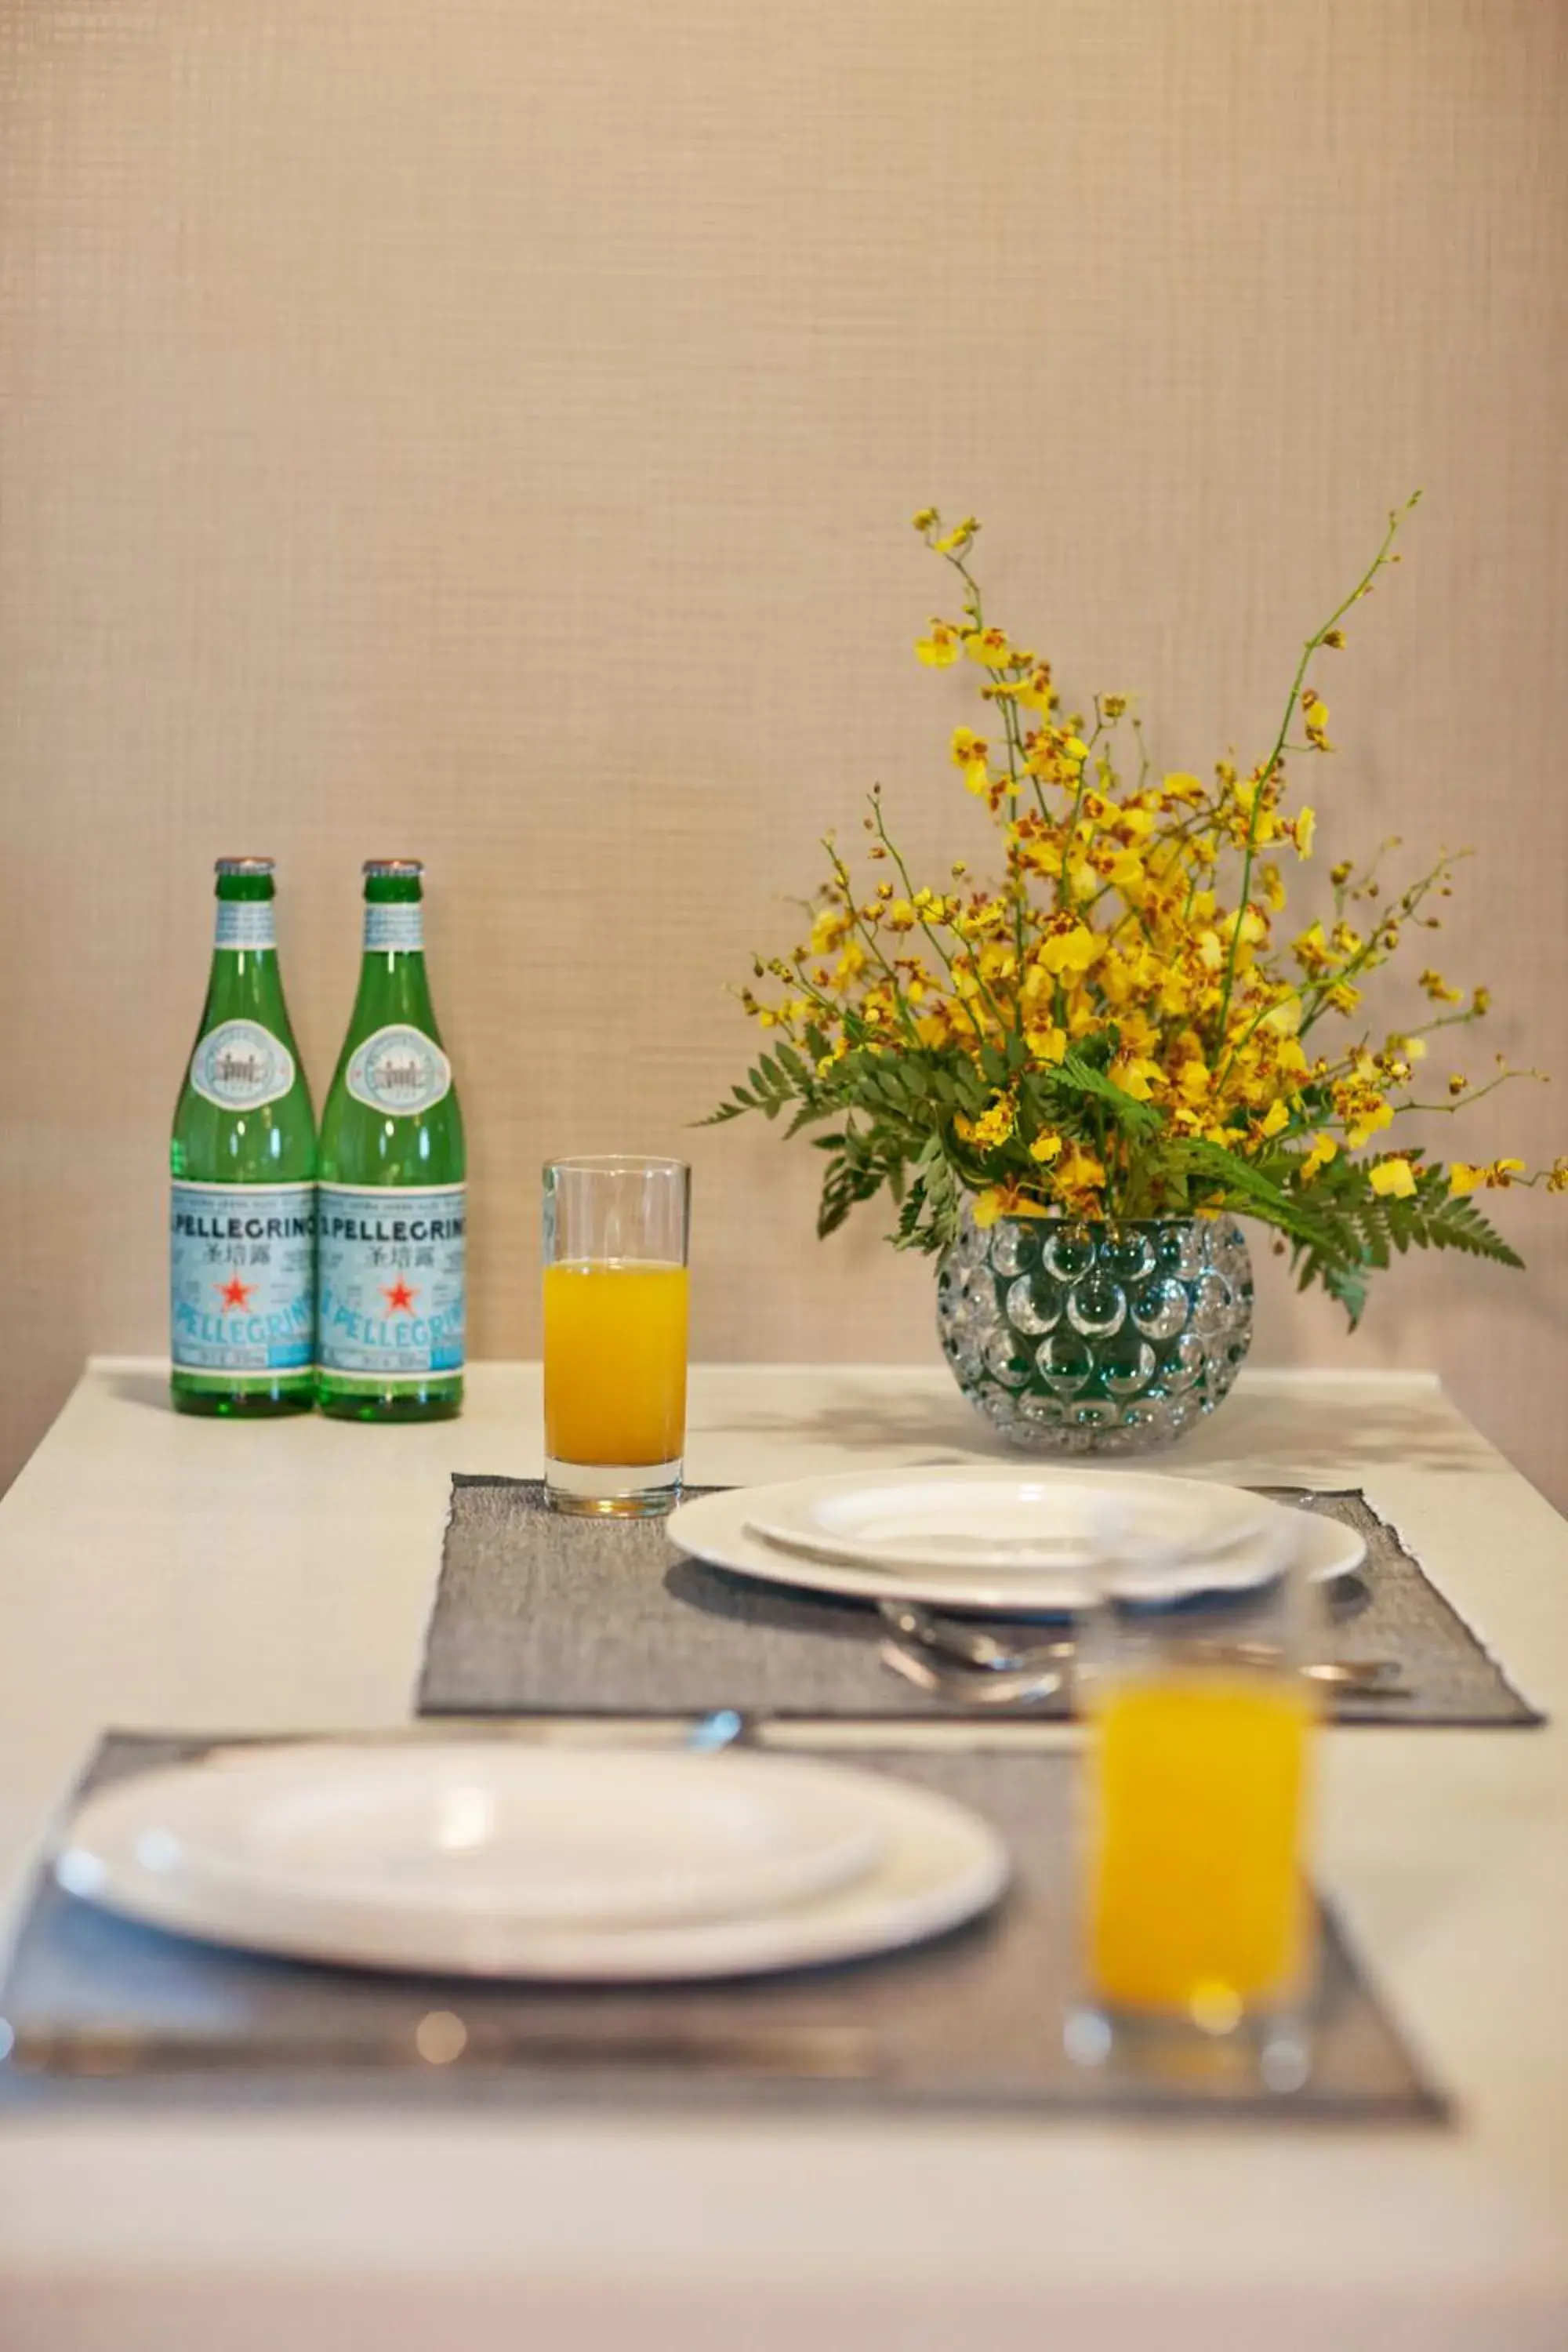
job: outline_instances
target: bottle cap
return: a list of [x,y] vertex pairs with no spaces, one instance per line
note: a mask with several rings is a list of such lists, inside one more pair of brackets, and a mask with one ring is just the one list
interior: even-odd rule
[[409,858],[379,858],[364,860],[363,870],[365,876],[419,877],[423,872],[423,860]]
[[275,870],[275,860],[268,856],[220,856],[215,862],[215,870],[218,875],[270,874]]

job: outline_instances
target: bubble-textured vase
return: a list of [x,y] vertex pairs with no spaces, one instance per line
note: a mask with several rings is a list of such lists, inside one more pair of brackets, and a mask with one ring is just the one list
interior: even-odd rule
[[941,1258],[937,1280],[939,1337],[963,1393],[1013,1444],[1034,1451],[1063,1454],[1121,1454],[1152,1450],[1171,1443],[1224,1400],[1245,1357],[1251,1335],[1253,1279],[1245,1234],[1232,1216],[1083,1224],[1051,1219],[1005,1218],[983,1231],[966,1212],[962,1234]]

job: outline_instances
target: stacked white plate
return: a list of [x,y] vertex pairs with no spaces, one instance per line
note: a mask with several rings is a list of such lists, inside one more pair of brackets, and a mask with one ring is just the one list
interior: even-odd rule
[[217,1750],[203,1760],[122,1781],[91,1797],[78,1814],[55,1874],[68,1893],[163,1930],[241,1948],[373,1968],[598,1982],[712,1978],[840,1960],[925,1939],[957,1925],[994,1902],[1008,1878],[1005,1847],[985,1822],[945,1799],[881,1775],[782,1756],[416,1738],[405,1742],[313,1742]]
[[671,1540],[684,1551],[740,1575],[868,1600],[897,1599],[974,1612],[1054,1614],[1082,1609],[1107,1580],[1124,1597],[1155,1601],[1263,1584],[1294,1561],[1316,1580],[1331,1580],[1352,1572],[1366,1556],[1363,1539],[1338,1521],[1280,1505],[1253,1491],[1208,1482],[1129,1471],[1041,1470],[964,1465],[841,1475],[717,1493],[679,1507],[668,1523]]

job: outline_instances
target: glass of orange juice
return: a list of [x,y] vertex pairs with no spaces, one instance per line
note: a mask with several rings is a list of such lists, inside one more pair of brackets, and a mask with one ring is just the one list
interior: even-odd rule
[[587,1157],[550,1161],[543,1176],[543,1342],[546,1496],[552,1508],[574,1513],[636,1517],[668,1511],[679,1498],[684,1454],[687,1370],[689,1168],[678,1160],[620,1157]]
[[1301,1673],[1321,1630],[1320,1592],[1291,1566],[1249,1591],[1199,1595],[1164,1607],[1118,1594],[1112,1570],[1083,1631],[1079,1702],[1087,1721],[1081,1954],[1085,1996],[1068,2023],[1068,2048],[1079,2060],[1100,2065],[1120,2055],[1172,2063],[1183,2074],[1195,2067],[1244,2068],[1279,2091],[1300,2088],[1310,2069],[1306,2020],[1314,1977],[1317,1913],[1306,1873],[1311,1751],[1317,1716],[1312,1685]]

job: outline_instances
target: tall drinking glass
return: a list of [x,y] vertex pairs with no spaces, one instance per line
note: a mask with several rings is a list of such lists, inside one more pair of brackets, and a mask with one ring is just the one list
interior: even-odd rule
[[1135,1578],[1109,1574],[1083,1631],[1079,1705],[1087,1720],[1081,1953],[1085,1996],[1068,2023],[1068,2050],[1083,2063],[1105,2066],[1129,2060],[1139,2074],[1246,2075],[1279,2091],[1299,2088],[1310,2068],[1306,2021],[1314,1976],[1317,1916],[1306,1870],[1310,1755],[1318,1709],[1302,1670],[1321,1637],[1321,1595],[1298,1569],[1289,1565],[1253,1590],[1204,1594],[1163,1606],[1138,1594]]
[[546,1494],[552,1508],[572,1513],[634,1517],[668,1512],[679,1498],[684,1454],[687,1364],[689,1169],[678,1160],[588,1156],[547,1163],[543,1178],[543,1327]]

